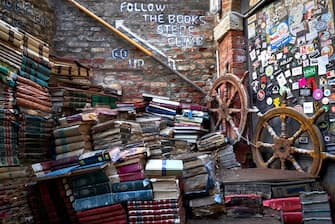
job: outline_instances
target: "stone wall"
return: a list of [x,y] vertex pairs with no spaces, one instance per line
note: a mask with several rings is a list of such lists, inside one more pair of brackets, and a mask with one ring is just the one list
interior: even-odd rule
[[[157,0],[147,1],[141,0],[135,1],[115,0],[111,1],[105,0],[80,0],[78,2],[113,26],[120,26],[129,33],[141,39],[146,44],[153,47],[149,50],[206,91],[209,87],[210,81],[216,74],[216,63],[215,54],[216,46],[213,40],[213,17],[208,14],[209,2],[196,0],[176,1]],[[53,1],[53,7],[56,17],[56,33],[54,39],[53,53],[59,56],[75,58],[86,64],[92,64],[94,68],[95,82],[109,84],[118,82],[122,85],[124,98],[140,98],[142,92],[169,96],[173,99],[177,99],[183,102],[204,102],[204,95],[166,68],[91,18],[76,8],[66,0]]]
[[44,0],[0,0],[0,19],[12,25],[37,37],[50,44],[52,42],[55,25],[53,12],[50,7],[48,1]]

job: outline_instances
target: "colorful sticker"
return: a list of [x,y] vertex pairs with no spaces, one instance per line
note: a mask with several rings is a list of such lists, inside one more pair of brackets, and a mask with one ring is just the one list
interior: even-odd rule
[[289,32],[289,29],[287,20],[284,21],[275,26],[270,29],[270,40],[271,48],[272,50],[276,50],[281,47],[287,44],[291,41],[292,38]]

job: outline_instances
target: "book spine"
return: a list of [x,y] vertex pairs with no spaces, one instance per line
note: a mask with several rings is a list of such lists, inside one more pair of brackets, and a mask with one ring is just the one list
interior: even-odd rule
[[149,180],[147,179],[143,179],[145,180],[127,181],[128,182],[113,183],[112,186],[112,192],[122,192],[127,191],[144,190],[151,189],[151,185]]
[[104,172],[103,170],[96,170],[98,171],[91,172],[87,174],[83,175],[75,176],[70,179],[73,189],[78,189],[85,186],[93,185],[99,183],[108,182],[108,178]]
[[154,205],[165,204],[171,204],[178,203],[178,200],[176,199],[163,199],[161,200],[144,201],[127,201],[127,206],[145,206],[150,205],[150,206]]
[[181,205],[177,203],[167,203],[165,204],[149,204],[139,205],[141,204],[133,205],[127,205],[127,209],[130,210],[146,210],[163,209],[172,209],[177,208]]
[[94,195],[110,193],[110,187],[109,182],[104,182],[106,183],[102,183],[96,184],[92,186],[88,186],[77,189],[74,188],[73,191],[75,199],[87,197],[94,196]]
[[87,221],[81,221],[81,224],[107,224],[111,223],[112,224],[123,223],[127,223],[127,218],[126,214],[121,214],[123,215],[120,215],[112,217],[107,217],[102,219],[98,219]]
[[138,216],[151,215],[155,215],[172,214],[177,214],[179,213],[179,209],[177,208],[173,209],[162,209],[146,210],[132,210],[128,211],[128,215],[131,216]]
[[137,162],[137,163],[130,164],[118,167],[117,168],[118,175],[119,174],[134,172],[138,171],[143,170],[143,167],[141,163]]
[[119,174],[120,183],[121,182],[131,181],[138,180],[143,180],[145,177],[144,172],[142,171],[138,172],[134,172],[122,174]]
[[113,193],[113,197],[115,202],[118,203],[125,202],[129,200],[141,201],[152,200],[153,198],[153,194],[152,190],[141,190],[137,191],[133,191],[121,192]]
[[177,224],[181,223],[180,220],[181,219],[168,219],[166,220],[162,220],[146,221],[130,221],[129,224]]
[[108,218],[114,217],[115,218],[119,216],[124,217],[125,213],[125,211],[123,210],[117,210],[115,211],[109,211],[105,213],[95,214],[94,214],[90,216],[82,217],[78,217],[79,221],[82,222],[92,222],[98,220],[102,220]]
[[155,221],[162,220],[175,219],[179,218],[179,215],[177,214],[158,214],[154,215],[137,215],[135,216],[129,215],[128,218],[129,221]]
[[77,199],[74,201],[73,206],[75,211],[80,211],[95,208],[113,204],[116,203],[113,198],[111,193],[106,193],[108,194],[97,195],[90,197],[83,198]]
[[113,205],[102,207],[79,212],[77,212],[77,217],[80,218],[81,218],[98,214],[101,214],[114,211],[123,210],[123,208],[121,204],[113,204]]

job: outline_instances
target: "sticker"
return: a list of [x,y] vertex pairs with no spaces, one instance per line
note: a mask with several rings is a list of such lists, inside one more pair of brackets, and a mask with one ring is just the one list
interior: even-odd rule
[[330,134],[334,136],[335,134],[335,123],[334,122],[329,125],[329,130]]
[[263,90],[259,90],[257,93],[257,98],[259,101],[263,101],[265,97],[265,91]]
[[328,31],[324,31],[319,34],[320,38],[321,41],[325,41],[329,39],[330,37],[330,32]]
[[270,97],[269,96],[266,100],[267,105],[272,105],[273,103],[273,99]]
[[297,112],[302,113],[303,113],[303,107],[300,105],[295,105],[294,108]]
[[326,74],[327,78],[331,78],[335,77],[335,73],[334,70],[330,70],[332,71],[327,71]]
[[290,89],[286,86],[281,86],[280,89],[280,94],[282,97],[285,92],[287,96],[287,98],[292,98],[293,96],[293,95]]
[[303,88],[299,89],[299,96],[311,96],[312,90],[308,88]]
[[287,81],[283,73],[280,73],[276,78],[279,85],[279,86],[283,86],[287,84]]
[[328,55],[330,57],[333,55],[334,51],[332,46],[330,45],[324,47],[321,49],[321,53],[322,57],[324,55]]
[[280,103],[280,98],[278,97],[273,100],[273,104],[275,107],[279,107]]
[[257,58],[255,49],[254,49],[250,52],[249,56],[250,55],[251,62],[252,61],[256,60],[256,58]]
[[323,94],[324,94],[325,97],[327,97],[331,95],[331,90],[329,89],[325,89]]
[[310,114],[314,113],[314,111],[313,102],[304,102],[303,105],[303,112],[306,114]]
[[321,103],[325,105],[329,104],[329,98],[325,97],[323,98],[322,98],[321,102],[323,102]]
[[314,77],[309,78],[307,80],[307,84],[308,88],[310,88],[314,91],[317,87],[316,82]]
[[331,138],[330,140],[330,136],[326,135],[325,137],[324,135],[324,141],[326,142],[330,142]]
[[261,79],[261,83],[266,83],[267,81],[267,80],[266,76],[262,76]]
[[278,94],[279,92],[279,87],[280,86],[276,85],[272,88],[272,94]]
[[310,66],[303,68],[303,73],[305,78],[309,78],[315,76],[316,72],[316,66]]
[[329,106],[327,105],[324,105],[321,107],[325,110],[326,114],[329,110]]
[[319,100],[322,99],[323,95],[323,91],[320,89],[315,89],[313,92],[313,97],[315,100]]
[[295,90],[299,89],[299,83],[298,82],[294,82],[293,84],[292,82],[292,90]]
[[297,76],[302,74],[303,72],[303,70],[301,66],[293,68],[292,69],[292,76]]
[[268,77],[272,75],[273,73],[273,67],[274,66],[270,65],[266,67],[265,72]]
[[270,29],[270,38],[271,50],[275,50],[283,46],[288,44],[291,40],[292,38],[289,32],[289,28],[287,20],[284,20],[284,21],[275,26]]
[[298,142],[301,144],[308,144],[309,142],[309,140],[307,136],[302,136],[298,138]]
[[328,122],[324,121],[321,121],[317,123],[317,125],[321,132],[324,132],[328,130],[329,129],[329,125]]
[[332,107],[331,105],[331,110],[329,110],[333,113],[335,113],[335,105],[333,105]]
[[302,88],[306,86],[307,82],[305,78],[302,78],[298,80],[299,88]]
[[290,70],[286,70],[284,73],[286,78],[291,76],[291,71]]

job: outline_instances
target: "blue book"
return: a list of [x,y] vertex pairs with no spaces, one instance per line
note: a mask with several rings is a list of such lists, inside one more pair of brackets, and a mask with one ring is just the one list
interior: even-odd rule
[[113,193],[113,198],[115,202],[116,203],[120,203],[130,201],[148,201],[153,200],[153,193],[152,189],[147,189],[149,190],[143,190],[129,191]]

